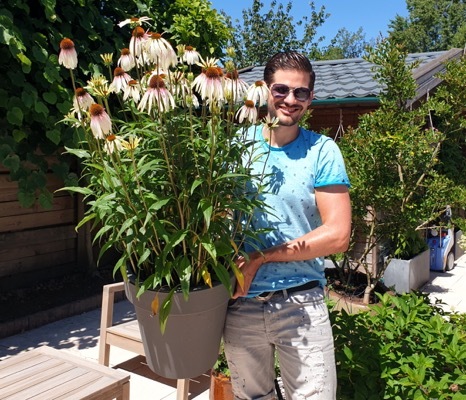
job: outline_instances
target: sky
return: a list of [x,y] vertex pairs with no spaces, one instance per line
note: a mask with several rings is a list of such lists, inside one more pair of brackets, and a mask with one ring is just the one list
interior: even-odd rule
[[[365,34],[366,42],[381,36],[386,36],[388,28],[389,21],[393,19],[397,14],[406,17],[408,14],[406,7],[406,0],[313,0],[318,11],[323,4],[325,7],[325,11],[331,15],[317,31],[317,37],[326,36],[323,45],[328,44],[331,39],[336,35],[339,29],[344,27],[351,32],[356,32],[361,26]],[[242,10],[251,7],[253,0],[209,0],[215,9],[225,11],[233,20],[238,19],[241,23],[242,19]],[[299,21],[306,15],[310,16],[310,11],[309,0],[293,0],[291,12],[294,21]],[[260,12],[264,13],[270,9],[271,0],[260,0],[265,5]],[[282,3],[285,7],[290,0],[277,0],[277,3]],[[301,31],[297,30],[298,36]]]

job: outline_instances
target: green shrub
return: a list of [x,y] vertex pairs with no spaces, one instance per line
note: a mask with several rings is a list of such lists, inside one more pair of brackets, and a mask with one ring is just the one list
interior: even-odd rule
[[335,339],[338,381],[338,400],[376,400],[385,399],[396,400],[419,399],[466,399],[466,314],[444,312],[438,304],[431,304],[427,296],[419,293],[412,293],[400,296],[378,295],[380,302],[376,305],[369,306],[368,310],[355,314],[349,314],[333,310],[331,314]]

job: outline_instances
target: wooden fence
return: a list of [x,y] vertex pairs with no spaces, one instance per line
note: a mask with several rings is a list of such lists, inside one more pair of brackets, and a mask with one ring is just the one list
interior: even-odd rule
[[[25,286],[54,277],[63,276],[77,270],[79,257],[78,250],[80,245],[75,228],[78,218],[78,202],[76,197],[71,197],[69,193],[59,192],[54,194],[52,208],[44,209],[37,204],[29,208],[22,208],[18,200],[18,184],[10,179],[8,171],[0,165],[0,289]],[[51,171],[47,176],[47,189],[52,192],[64,185]]]

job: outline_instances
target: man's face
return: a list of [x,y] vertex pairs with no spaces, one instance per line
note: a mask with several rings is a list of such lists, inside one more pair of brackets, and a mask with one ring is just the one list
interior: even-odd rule
[[[280,126],[291,126],[296,125],[305,113],[312,101],[313,95],[311,91],[309,98],[303,101],[297,99],[305,96],[305,90],[298,90],[296,93],[291,90],[287,92],[286,86],[291,89],[302,88],[309,88],[310,80],[309,74],[301,71],[293,70],[277,70],[274,75],[274,80],[270,87],[270,91],[268,101],[268,112],[271,117],[278,117]],[[274,85],[277,85],[280,90],[279,96],[274,96]]]

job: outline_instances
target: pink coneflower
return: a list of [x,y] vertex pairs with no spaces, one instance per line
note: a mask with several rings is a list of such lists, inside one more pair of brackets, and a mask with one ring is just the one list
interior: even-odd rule
[[225,85],[225,96],[227,99],[231,99],[234,103],[238,102],[243,99],[248,89],[248,84],[243,80],[239,78],[238,70],[233,71],[226,74]]
[[174,99],[170,92],[166,88],[163,76],[159,75],[153,75],[150,79],[147,91],[143,96],[139,104],[138,109],[142,111],[146,109],[149,115],[153,107],[157,108],[160,112],[166,112],[174,108],[175,104]]
[[77,53],[75,49],[74,43],[71,39],[65,38],[60,41],[60,51],[58,60],[60,65],[62,65],[66,68],[71,69],[75,69],[78,64]]
[[139,26],[137,26],[137,27],[133,29],[129,47],[130,51],[137,57],[138,57],[142,54],[143,48],[143,43],[147,40],[148,36],[144,29]]
[[244,105],[238,110],[236,114],[236,118],[237,118],[239,123],[241,123],[246,119],[249,123],[254,124],[256,123],[258,114],[255,104],[252,100],[246,100]]
[[267,103],[267,101],[269,90],[265,82],[263,81],[257,81],[252,85],[250,86],[247,92],[247,98],[248,100],[252,100],[254,103],[259,105],[259,107]]
[[183,62],[184,62],[189,65],[193,65],[199,62],[200,60],[200,55],[196,50],[194,47],[187,45],[189,46],[185,46],[183,54],[181,58]]
[[112,154],[115,150],[120,151],[122,150],[122,143],[121,139],[117,136],[113,134],[111,134],[105,137],[104,149],[108,154]]
[[138,81],[134,80],[130,80],[125,88],[124,87],[123,100],[127,100],[130,96],[134,101],[136,103],[138,103],[140,99],[141,91],[140,85]]
[[216,59],[208,59],[200,64],[203,68],[202,73],[195,78],[192,85],[194,89],[200,93],[202,99],[207,101],[209,104],[216,103],[221,103],[224,101],[223,78],[223,72],[221,68],[216,65],[217,61]]
[[110,134],[112,129],[112,124],[109,116],[103,107],[96,103],[90,106],[89,111],[91,120],[90,125],[91,130],[95,138],[100,139],[104,139],[106,135]]
[[75,94],[73,98],[73,106],[76,111],[83,110],[83,111],[87,111],[91,105],[95,103],[94,99],[92,97],[84,88],[80,87],[75,90]]
[[129,74],[126,73],[123,68],[117,66],[114,70],[114,78],[111,84],[109,89],[114,92],[118,93],[123,90],[128,86],[128,82],[132,80],[132,79]]
[[135,61],[133,56],[128,48],[123,48],[120,53],[120,57],[117,62],[117,65],[124,69],[126,71],[128,71],[135,67]]
[[169,42],[162,37],[162,34],[158,33],[150,33],[150,34],[144,44],[144,49],[148,56],[149,61],[156,64],[163,69],[167,69],[171,66],[175,66],[177,63],[177,57],[175,52],[173,48]]

